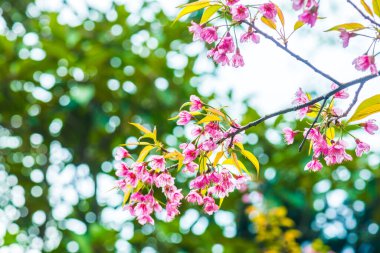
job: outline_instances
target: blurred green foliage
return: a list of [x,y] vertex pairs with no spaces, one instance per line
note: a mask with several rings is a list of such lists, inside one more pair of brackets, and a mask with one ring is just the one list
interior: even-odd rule
[[[274,122],[260,125],[247,132],[247,144],[259,159],[263,168],[259,180],[253,183],[245,197],[250,200],[243,203],[241,194],[235,194],[224,201],[222,211],[213,217],[206,216],[189,206],[183,206],[183,217],[171,223],[157,222],[157,227],[141,226],[132,221],[120,209],[121,195],[102,186],[114,177],[111,161],[113,148],[139,134],[128,122],[136,122],[158,126],[159,137],[173,146],[184,140],[183,130],[167,120],[191,94],[196,94],[197,79],[193,67],[199,53],[186,47],[192,41],[184,23],[173,26],[154,1],[145,1],[139,12],[131,14],[121,5],[114,4],[106,14],[89,7],[89,15],[76,26],[60,24],[57,12],[42,12],[35,16],[28,14],[36,6],[26,1],[4,1],[0,5],[6,26],[0,38],[0,90],[0,248],[6,252],[24,252],[17,249],[34,249],[38,252],[155,252],[247,252],[299,252],[315,239],[314,248],[321,252],[327,252],[322,240],[338,252],[348,248],[358,252],[376,252],[380,250],[378,235],[380,218],[379,193],[379,155],[371,154],[368,159],[359,159],[336,168],[324,168],[321,173],[305,173],[302,168],[309,159],[306,152],[298,153],[296,147],[284,147],[279,132],[283,123],[282,115]],[[244,123],[257,118],[259,114],[249,108],[244,118]],[[150,11],[153,20],[144,20],[139,14]]]

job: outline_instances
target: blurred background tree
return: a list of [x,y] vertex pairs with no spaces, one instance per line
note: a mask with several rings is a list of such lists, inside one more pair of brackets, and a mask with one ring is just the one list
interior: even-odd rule
[[[317,252],[327,252],[326,242],[335,252],[380,252],[379,231],[380,214],[379,195],[379,154],[374,154],[336,168],[326,168],[319,174],[304,173],[303,168],[308,158],[295,147],[284,147],[279,131],[283,117],[249,130],[246,141],[259,159],[264,169],[258,181],[252,183],[250,191],[244,194],[235,194],[225,201],[220,212],[210,217],[189,206],[184,207],[183,216],[172,223],[158,222],[156,227],[137,225],[121,208],[122,196],[111,189],[114,178],[112,151],[117,144],[136,141],[137,131],[127,123],[136,122],[158,126],[160,138],[170,145],[178,145],[184,138],[184,130],[167,120],[191,94],[197,94],[198,78],[208,71],[194,70],[197,57],[204,49],[193,45],[185,24],[181,23],[172,26],[156,1],[142,1],[138,14],[130,12],[121,1],[112,2],[104,11],[88,4],[79,9],[65,1],[60,2],[59,11],[41,7],[41,1],[1,1],[0,80],[0,252],[252,252],[297,252],[311,250],[310,243],[315,239],[313,246]],[[244,117],[246,123],[259,115],[249,108]],[[71,17],[70,23],[61,16]],[[210,96],[211,103],[217,100]]]

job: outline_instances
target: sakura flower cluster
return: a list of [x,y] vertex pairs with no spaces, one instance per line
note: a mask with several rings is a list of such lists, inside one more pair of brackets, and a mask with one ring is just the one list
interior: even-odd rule
[[[191,132],[191,137],[188,142],[180,144],[178,149],[167,147],[157,140],[156,130],[152,131],[139,124],[131,123],[144,133],[144,141],[134,144],[143,147],[137,159],[124,147],[117,148],[115,154],[116,176],[120,178],[116,183],[117,188],[124,192],[124,209],[137,219],[140,224],[154,224],[154,214],[160,217],[165,217],[167,221],[171,221],[180,214],[180,208],[184,201],[201,207],[205,213],[211,215],[219,209],[223,199],[236,190],[243,191],[247,190],[247,184],[252,178],[251,174],[240,158],[247,157],[251,159],[256,159],[252,153],[245,149],[242,143],[242,134],[237,132],[240,126],[227,115],[223,110],[212,107],[204,103],[197,96],[192,95],[189,102],[185,103],[181,108],[188,107],[188,111],[183,109],[173,119],[177,120],[177,125],[189,127]],[[188,183],[188,188],[176,183],[176,176],[180,172],[190,179]],[[151,142],[145,141],[151,138]]]
[[303,12],[298,16],[299,21],[304,22],[302,23],[308,24],[312,27],[314,26],[318,18],[318,11],[319,5],[317,1],[315,0],[292,0],[293,4],[293,9],[297,11],[300,10]]
[[[322,159],[328,167],[329,166],[340,164],[346,161],[352,161],[352,156],[347,151],[348,145],[347,141],[343,139],[344,133],[353,139],[356,146],[355,150],[355,154],[358,158],[371,150],[368,144],[357,138],[352,133],[348,133],[346,129],[349,123],[342,120],[344,115],[341,109],[337,108],[334,104],[334,100],[346,99],[350,96],[346,91],[340,90],[333,95],[329,106],[321,109],[321,104],[314,104],[310,106],[306,106],[297,111],[301,120],[306,117],[310,117],[313,121],[317,116],[317,112],[321,110],[319,121],[313,124],[311,128],[306,128],[303,130],[293,130],[287,127],[283,129],[284,139],[288,145],[293,144],[297,135],[300,135],[300,141],[304,139],[309,142],[310,150],[312,153],[312,160],[305,165],[305,170],[312,171],[319,171],[323,168]],[[307,104],[311,100],[311,96],[300,89],[295,94],[294,104],[299,105]],[[372,119],[355,125],[362,127],[368,134],[373,135],[378,129],[375,120]],[[334,90],[338,87],[335,83],[330,87]]]

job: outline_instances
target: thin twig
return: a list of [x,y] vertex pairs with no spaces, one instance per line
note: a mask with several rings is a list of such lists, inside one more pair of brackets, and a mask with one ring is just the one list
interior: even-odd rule
[[308,61],[297,54],[290,50],[275,39],[266,33],[257,28],[254,24],[247,21],[242,22],[250,26],[254,29],[256,33],[260,34],[266,38],[267,39],[271,41],[275,44],[280,48],[299,61],[303,63],[313,70],[314,71],[319,74],[325,78],[338,85],[339,86],[341,86],[341,83],[329,75],[319,69],[312,64]]
[[219,140],[218,143],[219,144],[231,137],[232,134],[237,134],[247,130],[273,117],[288,113],[289,112],[296,111],[309,106],[313,105],[322,100],[326,98],[330,98],[332,96],[336,93],[351,86],[355,85],[359,83],[363,85],[368,81],[376,77],[378,77],[379,72],[378,74],[374,74],[353,80],[342,85],[321,96],[315,98],[304,104],[291,107],[284,109],[278,111],[264,116],[243,126],[232,133]]
[[380,24],[378,23],[374,20],[362,12],[351,0],[347,0],[347,2],[351,4],[361,15],[361,16],[369,21],[373,24],[380,27]]
[[363,81],[359,86],[356,92],[355,93],[354,99],[353,100],[347,109],[343,114],[338,117],[338,119],[341,118],[346,117],[349,113],[353,107],[357,102],[359,94],[365,83]]
[[318,120],[319,117],[324,108],[325,105],[328,99],[328,97],[327,97],[325,98],[324,98],[323,102],[317,115],[312,124],[309,128],[304,137],[299,147],[299,152],[301,151],[304,144],[311,130],[314,126]]

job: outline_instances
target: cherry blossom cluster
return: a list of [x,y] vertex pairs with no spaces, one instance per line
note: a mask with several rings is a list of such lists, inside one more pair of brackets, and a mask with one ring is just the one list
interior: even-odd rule
[[[344,134],[345,134],[353,138],[356,144],[355,153],[357,157],[361,157],[363,153],[368,153],[371,146],[357,138],[346,130],[346,128],[349,123],[342,120],[345,115],[343,111],[334,105],[334,100],[339,99],[346,99],[350,96],[346,91],[342,90],[336,93],[335,93],[330,102],[330,105],[325,108],[321,108],[322,105],[318,104],[311,105],[298,110],[297,115],[301,120],[306,117],[314,119],[319,111],[321,110],[321,120],[315,124],[310,128],[306,128],[304,131],[300,130],[293,130],[287,127],[282,130],[287,144],[289,145],[293,143],[296,136],[302,133],[301,137],[309,141],[310,149],[312,152],[312,160],[305,165],[305,170],[314,171],[320,171],[323,167],[323,166],[320,160],[323,158],[327,166],[330,166],[352,160],[352,156],[346,152],[348,147],[347,143],[343,138]],[[311,100],[311,96],[300,89],[296,93],[293,103],[296,105],[300,105],[305,104]],[[364,129],[368,133],[372,135],[379,129],[373,118],[362,123],[356,124]],[[335,132],[339,132],[339,138],[335,138]],[[333,84],[331,88],[336,89],[337,85]]]
[[[231,64],[234,67],[240,67],[244,66],[244,60],[239,49],[239,43],[252,42],[257,44],[260,42],[260,38],[251,25],[242,33],[237,36],[237,27],[244,22],[248,22],[255,23],[260,17],[262,22],[273,29],[278,19],[283,23],[283,15],[281,10],[277,5],[272,2],[268,2],[260,4],[243,4],[238,0],[226,0],[225,2],[219,1],[221,16],[218,17],[222,20],[224,15],[226,24],[218,25],[207,25],[211,22],[206,22],[202,24],[198,24],[192,21],[189,30],[193,35],[193,40],[200,40],[214,45],[208,52],[208,57],[213,59],[217,63],[223,66]],[[303,13],[299,17],[299,21],[303,24],[308,24],[313,27],[318,17],[318,3],[314,0],[293,0],[293,6],[294,10],[298,10],[302,9]],[[281,33],[283,41],[286,41],[285,35]]]
[[[172,221],[180,212],[179,208],[184,201],[201,206],[205,213],[211,215],[219,209],[223,199],[236,190],[245,191],[252,175],[242,161],[238,160],[243,154],[251,160],[256,159],[253,154],[246,150],[241,142],[242,134],[235,133],[240,126],[234,121],[221,109],[217,109],[204,103],[196,96],[192,95],[189,102],[185,103],[181,108],[188,106],[189,110],[182,110],[173,119],[177,119],[177,125],[190,127],[192,138],[187,142],[179,145],[179,149],[167,148],[156,139],[156,129],[152,132],[140,124],[133,124],[145,134],[139,139],[151,139],[152,142],[139,141],[136,145],[143,147],[137,159],[124,147],[117,147],[115,154],[115,162],[116,174],[119,178],[116,184],[118,189],[124,192],[125,209],[141,224],[154,224],[153,214],[164,214],[167,221]],[[176,185],[176,177],[177,173],[183,173],[188,178],[192,178],[185,190]],[[218,198],[219,204],[215,203]]]

